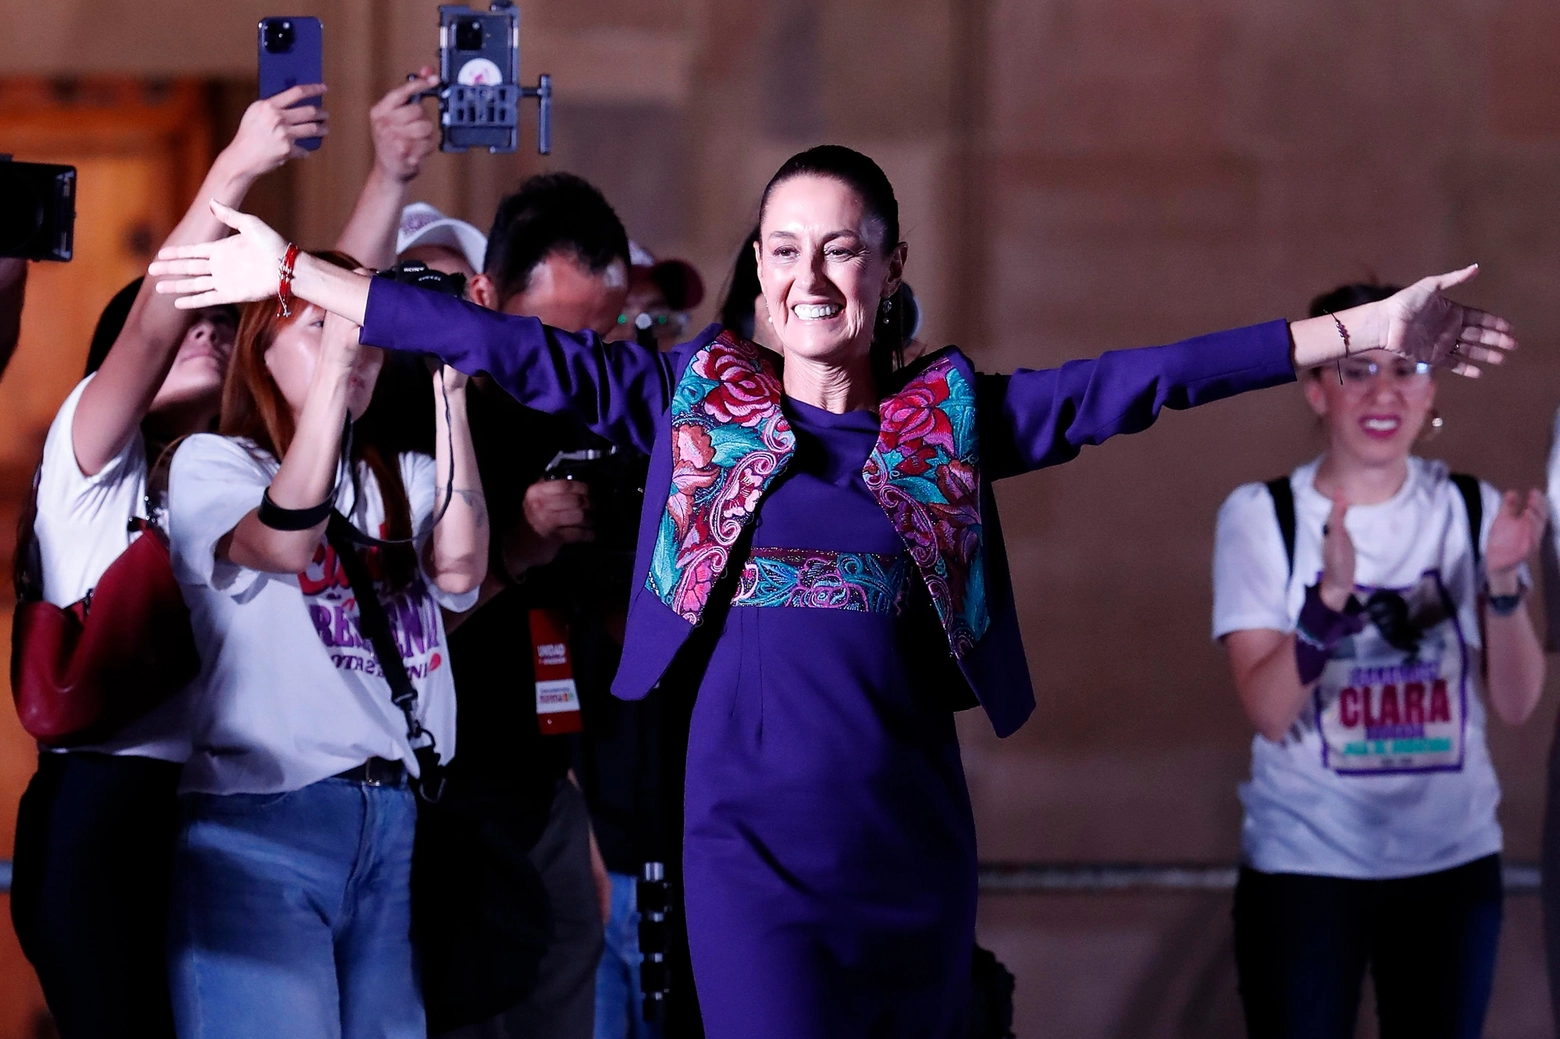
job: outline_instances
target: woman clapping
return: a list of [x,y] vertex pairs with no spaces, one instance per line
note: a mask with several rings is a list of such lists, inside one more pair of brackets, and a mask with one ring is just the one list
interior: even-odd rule
[[[1544,531],[1548,509],[1541,493],[1501,493],[1412,452],[1434,421],[1435,373],[1430,365],[1382,350],[1369,350],[1308,372],[1303,389],[1327,436],[1324,453],[1283,479],[1237,488],[1220,511],[1214,569],[1214,634],[1226,645],[1240,701],[1255,728],[1250,781],[1242,787],[1244,861],[1235,900],[1237,962],[1250,1036],[1351,1037],[1365,969],[1371,967],[1383,1034],[1464,1037],[1480,1036],[1490,993],[1501,914],[1499,787],[1485,742],[1486,707],[1510,725],[1525,722],[1537,704],[1544,678],[1543,653],[1523,603],[1529,586],[1524,566]],[[1312,304],[1318,317],[1392,296],[1390,288],[1347,285]]]

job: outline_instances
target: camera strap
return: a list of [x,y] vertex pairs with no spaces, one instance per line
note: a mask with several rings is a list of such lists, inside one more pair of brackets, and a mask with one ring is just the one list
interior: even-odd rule
[[567,616],[563,610],[555,608],[534,608],[528,611],[534,670],[537,722],[542,735],[560,735],[580,732],[583,728],[579,697],[574,672]]
[[419,797],[429,803],[437,803],[443,795],[444,770],[439,758],[434,734],[422,726],[415,713],[417,692],[408,675],[388,617],[363,557],[358,554],[350,521],[338,511],[333,511],[327,524],[326,537],[348,579],[358,606],[358,623],[361,634],[368,638],[391,692],[392,701],[401,711],[405,720],[408,742],[419,765],[419,778],[413,786]]

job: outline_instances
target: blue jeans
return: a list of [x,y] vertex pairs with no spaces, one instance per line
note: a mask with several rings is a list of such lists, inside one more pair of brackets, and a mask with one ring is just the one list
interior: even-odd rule
[[658,1039],[662,1029],[643,1020],[640,986],[640,964],[642,959],[638,943],[639,915],[636,906],[636,878],[615,872],[609,874],[611,885],[611,915],[606,926],[604,948],[596,976],[595,1039]]
[[410,885],[416,806],[410,790],[329,778],[289,793],[264,795],[187,795],[175,862],[170,934],[170,981],[179,1039],[427,1039],[411,937]]

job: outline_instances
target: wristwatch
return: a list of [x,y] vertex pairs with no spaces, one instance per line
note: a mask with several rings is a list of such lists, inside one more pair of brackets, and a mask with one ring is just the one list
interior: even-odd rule
[[1509,616],[1515,613],[1521,606],[1526,594],[1526,587],[1519,585],[1518,591],[1514,594],[1504,595],[1498,595],[1490,593],[1486,585],[1486,599],[1491,612],[1497,616]]

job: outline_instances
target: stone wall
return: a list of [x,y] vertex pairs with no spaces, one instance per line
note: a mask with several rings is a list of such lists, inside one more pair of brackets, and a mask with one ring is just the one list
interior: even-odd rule
[[[1517,368],[1440,390],[1447,432],[1425,451],[1507,487],[1541,481],[1551,415],[1560,399],[1559,312],[1552,297],[1560,265],[1560,8],[1539,0],[586,0],[524,3],[524,74],[553,73],[558,96],[555,157],[440,156],[423,180],[424,196],[483,225],[497,197],[527,171],[562,166],[597,179],[646,246],[693,259],[718,288],[769,172],[794,149],[826,139],[863,147],[882,161],[901,192],[912,280],[928,309],[928,340],[961,342],[989,369],[1033,366],[1302,311],[1309,296],[1345,279],[1403,280],[1479,260],[1485,273],[1465,296],[1515,318],[1525,344]],[[1151,434],[1088,451],[1069,467],[1013,481],[1000,493],[1040,709],[1026,730],[1000,744],[975,714],[961,720],[984,856],[1005,859],[1233,860],[1248,736],[1220,651],[1207,640],[1212,517],[1233,485],[1286,472],[1320,446],[1296,390],[1277,390],[1166,419]],[[1225,897],[988,899],[981,932],[1020,973],[1020,1036],[1237,1035]],[[253,23],[271,7],[252,0],[56,0],[28,5],[6,0],[0,74],[109,72],[239,79],[253,76]],[[307,241],[327,241],[345,215],[370,155],[361,110],[434,51],[432,2],[336,0],[289,5],[326,19],[333,136],[296,176],[292,232]],[[1492,724],[1511,859],[1536,858],[1544,760],[1555,715],[1554,688],[1535,719],[1518,732]],[[1512,899],[1490,1035],[1548,1036],[1534,900]]]

